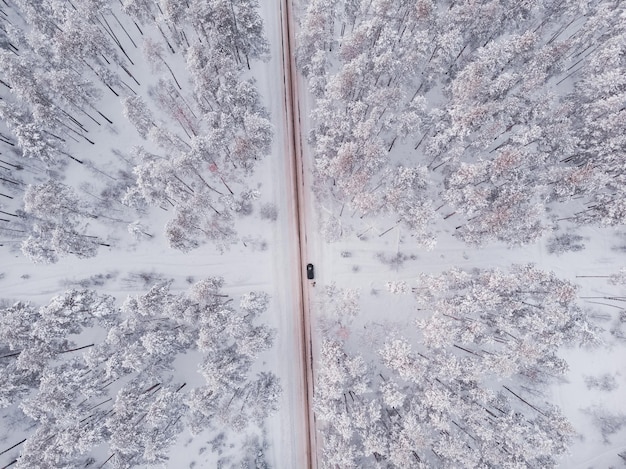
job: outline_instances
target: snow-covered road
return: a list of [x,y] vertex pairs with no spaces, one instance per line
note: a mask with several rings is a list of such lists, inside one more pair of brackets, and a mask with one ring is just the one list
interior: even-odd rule
[[301,157],[302,137],[300,128],[298,82],[292,45],[294,38],[294,21],[292,15],[292,4],[290,0],[263,3],[261,9],[271,49],[271,58],[267,73],[258,74],[258,85],[270,110],[275,127],[275,146],[273,166],[281,169],[275,173],[274,199],[278,201],[284,214],[280,226],[282,233],[283,249],[277,249],[274,264],[277,278],[282,278],[284,287],[279,294],[283,297],[281,304],[292,306],[282,310],[284,315],[279,331],[281,346],[289,358],[289,369],[284,369],[289,382],[284,382],[285,396],[282,409],[273,420],[280,428],[274,427],[273,458],[278,467],[316,468],[315,433],[311,398],[313,388],[311,352],[311,331],[309,289],[313,285],[305,279],[304,270],[309,258],[307,240],[308,219],[304,207],[307,195],[303,178],[305,173]]

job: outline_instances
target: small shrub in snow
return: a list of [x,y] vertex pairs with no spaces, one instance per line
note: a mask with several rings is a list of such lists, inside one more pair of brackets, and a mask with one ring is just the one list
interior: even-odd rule
[[321,225],[321,233],[324,239],[328,242],[334,242],[340,240],[346,233],[343,225],[340,219],[336,217],[330,215],[323,218]]
[[398,253],[394,255],[389,255],[389,256],[381,252],[376,255],[376,259],[378,259],[382,264],[389,265],[391,269],[398,270],[409,257],[402,253]]
[[582,242],[583,236],[567,233],[562,235],[555,235],[548,240],[547,248],[549,253],[559,255],[568,252],[576,252],[581,251],[585,248],[585,244]]
[[617,339],[622,340],[626,340],[626,336],[623,331],[619,325],[615,325],[617,326],[612,327],[610,331],[610,334]]
[[585,376],[584,380],[586,385],[588,389],[596,389],[609,392],[615,390],[618,386],[617,382],[614,376],[609,373],[598,376]]
[[275,221],[277,220],[278,212],[276,207],[275,204],[271,203],[267,203],[263,205],[262,206],[260,210],[260,215],[262,219],[266,219],[271,221]]
[[233,469],[269,469],[271,467],[265,458],[265,453],[268,448],[268,445],[266,441],[261,442],[257,436],[251,436],[253,437],[248,437],[244,443],[243,449],[245,454],[240,462],[232,466]]
[[626,426],[626,415],[619,413],[613,413],[603,407],[597,405],[582,410],[583,412],[591,416],[593,424],[599,429],[606,445],[610,443],[609,436],[619,432],[622,428]]
[[148,232],[148,227],[142,224],[138,221],[134,221],[128,225],[128,231],[136,240],[140,240],[144,238],[151,238],[154,236]]
[[334,318],[341,322],[345,320],[348,324],[359,313],[360,289],[348,289],[338,288],[334,282],[325,287],[325,293],[324,306],[323,310],[328,317]]
[[[211,451],[216,454],[221,455],[226,444],[226,436],[223,432],[218,434],[215,438],[208,442],[211,444]],[[200,448],[200,454],[206,451],[206,447]]]
[[154,272],[141,271],[137,272],[133,272],[129,273],[127,277],[122,279],[122,281],[126,287],[131,288],[146,288],[150,287],[155,284],[164,280],[163,275]]
[[268,249],[268,244],[266,240],[260,237],[256,236],[257,237],[250,236],[246,236],[242,238],[242,242],[246,247],[250,247],[252,251],[264,251]]
[[77,286],[81,288],[85,288],[100,287],[105,285],[108,281],[117,277],[117,273],[113,272],[113,273],[100,274],[96,274],[84,279],[81,279],[77,281],[67,281],[63,282],[64,287],[68,287]]
[[610,283],[614,285],[626,285],[626,268],[622,268],[619,272],[610,276],[609,284]]

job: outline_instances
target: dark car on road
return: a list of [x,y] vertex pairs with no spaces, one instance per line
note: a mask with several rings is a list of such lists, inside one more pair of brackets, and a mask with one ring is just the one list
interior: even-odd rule
[[309,263],[306,267],[307,275],[307,279],[311,280],[314,279],[314,268],[313,264]]

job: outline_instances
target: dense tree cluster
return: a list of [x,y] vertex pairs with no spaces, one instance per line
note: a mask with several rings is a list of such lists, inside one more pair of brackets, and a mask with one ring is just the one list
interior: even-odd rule
[[[0,388],[0,407],[11,407],[31,422],[29,434],[23,443],[8,453],[17,468],[48,467],[85,467],[99,453],[107,452],[111,466],[123,468],[161,463],[167,460],[168,448],[184,427],[196,431],[232,428],[241,432],[251,421],[259,424],[276,409],[281,389],[277,376],[263,370],[255,376],[252,371],[257,355],[272,346],[274,331],[256,322],[268,307],[268,294],[256,291],[243,296],[237,308],[221,289],[223,281],[216,277],[195,283],[187,293],[175,294],[170,291],[171,282],[158,283],[145,294],[129,298],[119,307],[113,297],[87,290],[69,290],[41,307],[19,302],[0,311],[0,368],[3,378]],[[204,385],[189,386],[179,372],[174,378],[174,361],[183,355],[199,357],[198,369],[204,378]],[[94,334],[104,337],[100,342],[83,344],[75,341]]]
[[[560,221],[606,225],[624,225],[624,102],[626,67],[624,48],[624,3],[611,0],[592,2],[429,1],[379,0],[310,0],[299,31],[297,61],[317,99],[311,140],[314,150],[318,197],[333,210],[334,218],[355,211],[365,217],[386,212],[403,221],[421,242],[442,203],[452,207],[457,236],[472,245],[498,239],[515,245],[533,242],[554,225],[547,213],[558,208]],[[391,173],[409,170],[420,172],[419,183],[401,188],[408,201],[399,207],[383,203],[386,195],[396,183]]]
[[557,408],[539,398],[541,385],[566,372],[567,363],[557,355],[558,348],[566,344],[596,343],[596,333],[576,303],[576,287],[532,266],[515,266],[508,273],[493,269],[468,272],[453,269],[438,275],[420,277],[413,288],[402,282],[389,283],[390,290],[398,294],[413,294],[421,319],[416,320],[413,332],[406,328],[401,334],[388,336],[375,352],[354,353],[351,343],[328,338],[322,341],[315,391],[315,412],[322,432],[323,467],[555,467],[574,435],[573,429]]
[[24,212],[20,214],[24,226],[30,234],[21,244],[21,250],[26,256],[35,262],[44,263],[51,263],[56,262],[59,256],[71,254],[81,258],[95,257],[99,245],[109,246],[96,236],[86,234],[85,220],[99,218],[88,212],[89,208],[80,200],[71,188],[55,180],[50,180],[44,184],[28,185],[24,195]]
[[[223,0],[179,2],[107,1],[64,2],[45,0],[12,2],[1,7],[8,26],[0,29],[0,126],[0,144],[11,150],[1,167],[8,172],[0,180],[3,207],[10,208],[16,217],[3,220],[0,229],[4,236],[17,239],[31,258],[52,262],[67,252],[84,257],[95,254],[98,242],[86,246],[83,227],[58,230],[59,243],[42,242],[55,227],[16,220],[27,211],[21,205],[25,185],[37,186],[57,183],[49,178],[62,180],[68,165],[82,164],[90,179],[104,179],[82,206],[99,204],[108,199],[127,205],[125,218],[141,218],[149,205],[173,211],[165,229],[171,247],[187,251],[209,241],[222,251],[238,239],[234,225],[235,216],[249,214],[257,193],[246,186],[257,162],[269,153],[274,132],[254,83],[248,72],[255,60],[266,59],[269,50],[256,0]],[[93,128],[106,128],[116,134],[121,116],[104,114],[102,100],[113,97],[121,102],[123,117],[137,130],[138,138],[117,155],[105,155],[105,162],[95,162],[84,152],[83,145],[104,145],[89,133]],[[140,67],[152,69],[155,78],[149,83],[139,82]],[[29,164],[37,171],[22,172],[22,157],[32,160]]]
[[[175,46],[184,57],[189,78],[188,83],[178,81],[166,59],[168,55],[163,44],[146,39],[143,46],[146,57],[156,70],[167,68],[172,79],[161,79],[155,89],[157,105],[183,130],[185,137],[178,136],[165,122],[157,122],[146,103],[136,96],[129,96],[124,103],[126,115],[142,137],[156,143],[169,157],[151,154],[140,147],[135,150],[137,181],[124,197],[127,203],[134,205],[145,203],[175,207],[175,217],[166,225],[166,234],[172,247],[186,251],[198,246],[204,240],[212,240],[219,249],[224,249],[237,238],[232,223],[234,214],[245,213],[254,195],[241,184],[244,177],[252,172],[256,161],[269,153],[273,130],[252,81],[244,78],[242,68],[250,68],[250,60],[264,57],[268,50],[256,1],[235,1],[219,1],[165,2],[162,8],[155,3],[125,2],[124,8],[140,22],[146,19],[164,24],[173,34],[168,46],[172,51]],[[185,94],[182,85],[191,85],[193,92]]]
[[75,6],[69,2],[44,1],[38,2],[18,1],[11,5],[4,14],[14,20],[13,26],[3,30],[14,47],[0,50],[3,66],[0,72],[5,96],[0,114],[5,124],[15,137],[24,156],[41,160],[48,164],[54,164],[67,157],[80,162],[76,157],[68,153],[68,143],[72,141],[85,141],[93,143],[87,135],[89,131],[85,119],[96,122],[107,118],[96,109],[102,93],[96,82],[111,88],[123,85],[118,76],[110,67],[128,67],[127,59],[119,55],[116,47],[109,38],[100,18],[113,13],[104,2],[80,2]]

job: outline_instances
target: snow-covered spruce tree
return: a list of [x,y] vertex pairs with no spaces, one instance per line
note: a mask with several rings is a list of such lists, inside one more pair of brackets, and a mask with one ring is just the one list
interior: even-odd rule
[[[324,467],[500,467],[554,467],[571,442],[574,432],[557,407],[538,398],[542,394],[526,392],[525,388],[540,390],[545,383],[563,374],[568,365],[556,354],[562,345],[596,343],[596,333],[576,303],[576,287],[532,266],[515,266],[508,273],[494,269],[466,272],[452,269],[439,275],[419,277],[413,292],[420,317],[427,310],[429,318],[416,320],[413,334],[406,327],[400,335],[389,336],[375,355],[353,353],[352,344],[325,339],[322,344],[316,384],[315,408],[317,421],[321,424]],[[398,293],[411,294],[409,288],[393,283],[389,286]]]
[[530,155],[512,148],[505,148],[497,157],[490,161],[468,165],[463,163],[456,167],[445,182],[446,191],[444,197],[445,201],[465,213],[469,219],[457,228],[457,235],[469,244],[480,245],[491,240],[501,240],[513,245],[527,244],[535,241],[548,230],[547,224],[544,220],[545,206],[542,199],[536,190],[535,179],[527,161]]
[[[17,468],[44,467],[75,467],[93,463],[96,453],[114,467],[126,468],[167,462],[169,447],[183,429],[190,425],[197,432],[216,428],[242,430],[262,423],[269,414],[277,409],[281,388],[276,376],[265,370],[254,376],[250,371],[258,355],[271,346],[274,332],[265,326],[256,324],[270,302],[266,293],[253,292],[242,297],[238,308],[232,305],[232,299],[222,292],[223,280],[211,277],[193,285],[188,293],[175,294],[170,291],[171,282],[158,283],[145,294],[129,298],[118,308],[113,298],[87,290],[73,290],[38,309],[20,302],[0,313],[0,358],[4,379],[0,392],[2,407],[18,404],[30,429],[14,463]],[[185,377],[173,369],[174,360],[194,349],[203,352],[199,366],[207,385],[191,390]],[[71,339],[77,340],[87,327],[92,337],[103,337],[102,341],[77,347]]]
[[45,127],[35,120],[31,113],[17,104],[8,103],[3,100],[0,103],[0,117],[15,138],[23,156],[30,158],[35,158],[40,160],[47,164],[56,162],[62,155],[61,147],[59,140],[54,138]]
[[140,96],[134,95],[126,97],[123,101],[123,111],[125,116],[135,128],[141,137],[145,139],[147,136],[150,129],[155,126],[154,122],[154,118],[148,107],[144,101]]

